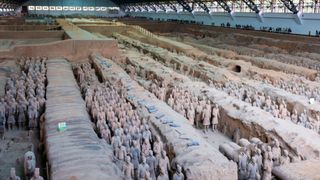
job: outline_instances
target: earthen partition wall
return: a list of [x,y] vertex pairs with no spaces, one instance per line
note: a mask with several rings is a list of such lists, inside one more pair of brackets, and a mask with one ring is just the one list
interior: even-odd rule
[[[42,30],[38,31],[2,31],[0,28],[0,39],[41,39],[45,38],[48,39],[52,38],[57,39],[65,39],[65,35],[64,31],[46,31]],[[0,27],[1,29],[1,25]]]
[[7,50],[0,51],[0,57],[4,58],[9,59],[25,56],[33,57],[38,56],[45,56],[49,58],[53,58],[58,57],[65,58],[71,61],[75,61],[88,58],[89,55],[96,52],[101,53],[105,57],[109,58],[114,57],[118,55],[118,45],[116,40],[75,40],[69,39],[67,40],[60,41],[49,43],[38,44],[28,45],[18,45],[11,48]]

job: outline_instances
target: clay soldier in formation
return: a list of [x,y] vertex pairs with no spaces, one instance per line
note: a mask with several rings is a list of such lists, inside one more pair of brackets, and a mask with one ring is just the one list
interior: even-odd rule
[[125,160],[125,157],[127,153],[126,152],[126,148],[124,146],[120,145],[119,145],[116,151],[116,153],[118,160],[122,161]]
[[29,129],[31,129],[31,130],[35,128],[36,126],[37,128],[37,108],[35,102],[30,101],[28,108],[28,112],[29,124]]
[[131,150],[132,162],[134,167],[135,175],[138,176],[139,161],[140,157],[140,152],[141,152],[139,147],[139,143],[137,141],[133,141],[134,146]]
[[168,175],[168,173],[171,169],[170,162],[169,163],[169,158],[168,158],[165,150],[162,150],[161,153],[161,157],[159,161],[159,168],[162,168],[163,169],[165,174]]
[[273,145],[272,149],[273,163],[275,166],[279,165],[279,159],[281,155],[281,149],[280,149],[278,140],[275,139]]
[[146,177],[146,175],[149,170],[149,166],[146,162],[146,159],[143,155],[142,157],[142,162],[139,166],[139,170],[138,174],[139,180],[144,180]]
[[159,99],[162,101],[164,101],[166,97],[166,91],[165,87],[161,87],[159,90],[160,92]]
[[155,180],[156,178],[156,159],[153,154],[153,151],[151,150],[150,149],[149,154],[146,159],[146,161],[149,166],[149,171],[151,179]]
[[7,120],[8,126],[9,129],[13,129],[14,126],[16,122],[15,118],[16,108],[16,103],[14,98],[10,98],[9,102],[7,104],[7,110],[8,116]]
[[283,156],[280,157],[280,165],[283,165],[291,163],[290,162],[290,158],[288,154],[288,151],[286,150],[283,151]]
[[0,103],[0,116],[4,116],[3,117],[5,120],[6,110],[6,104],[3,98],[1,98]]
[[246,179],[247,171],[247,165],[248,157],[245,152],[245,150],[242,150],[239,155],[239,160],[238,164],[239,172],[239,178],[240,180],[244,180]]
[[198,103],[196,107],[196,120],[195,118],[196,123],[196,127],[199,128],[200,123],[201,119],[202,107],[200,103]]
[[147,139],[145,139],[142,145],[142,153],[145,157],[146,156],[149,154],[149,150],[151,150],[151,148],[150,141]]
[[160,154],[162,149],[163,149],[163,144],[159,135],[157,135],[156,138],[156,140],[153,145],[153,150],[155,154],[156,155]]
[[29,180],[43,180],[44,179],[41,175],[40,177],[40,172],[39,168],[35,168],[35,171],[33,177]]
[[204,129],[204,132],[207,132],[208,130],[209,125],[210,127],[210,118],[211,114],[210,109],[207,109],[207,107],[205,107],[202,112],[202,116]]
[[291,121],[296,124],[297,124],[298,120],[298,116],[297,111],[298,110],[294,109],[292,114],[291,117]]
[[257,165],[258,167],[259,173],[262,173],[262,168],[263,158],[261,154],[261,150],[259,148],[258,150],[257,148],[256,153],[254,157],[256,160]]
[[[100,132],[102,138],[109,144],[111,143],[111,133],[108,127],[104,127]],[[106,124],[105,126],[107,126]]]
[[265,154],[263,165],[263,173],[262,180],[271,180],[271,174],[273,165],[272,156],[271,147],[269,146],[268,145],[267,150]]
[[278,105],[275,105],[275,107],[272,112],[273,116],[277,118],[278,116],[279,118],[279,112]]
[[216,103],[212,111],[212,128],[213,132],[215,130],[217,130],[218,121],[220,117],[219,110],[219,108],[217,104]]
[[0,102],[0,136],[3,140],[4,136],[5,126],[6,121],[5,110],[5,106],[3,100],[3,98]]
[[237,144],[239,144],[239,141],[241,137],[240,134],[240,128],[236,128],[233,134],[233,141]]
[[134,175],[134,168],[132,162],[131,164],[131,160],[130,156],[126,156],[125,163],[122,168],[123,178],[125,180],[129,180],[133,179]]
[[0,138],[3,139],[4,139],[5,127],[5,116],[0,116]]
[[150,129],[151,128],[147,125],[145,125],[145,130],[143,131],[142,136],[144,140],[149,140],[147,141],[152,142],[152,135]]
[[303,113],[301,113],[299,117],[299,122],[297,123],[303,126],[305,126],[307,119],[307,113],[305,109],[304,109]]
[[315,130],[319,135],[320,133],[320,117],[317,113],[316,118],[315,126]]
[[187,115],[187,117],[189,121],[193,126],[194,124],[195,115],[195,111],[192,105],[189,110],[188,108]]
[[19,103],[17,106],[18,116],[18,120],[19,128],[23,128],[25,124],[26,120],[26,116],[25,113],[27,108],[25,104],[23,104]]
[[39,104],[39,108],[38,112],[39,110],[39,114],[40,116],[43,112],[44,114],[45,105],[45,101],[46,101],[44,97],[37,97],[37,100]]
[[247,172],[248,174],[247,179],[250,180],[255,180],[260,179],[260,176],[257,163],[256,164],[256,159],[254,158],[252,158],[250,163],[248,165],[248,172]]
[[178,164],[177,163],[177,167],[176,171],[173,176],[173,180],[184,180],[184,174],[182,173],[182,169],[180,165]]
[[121,145],[121,140],[119,136],[117,135],[119,134],[115,134],[115,136],[113,136],[111,142],[113,149],[114,154],[116,157],[116,152],[117,148]]
[[10,173],[10,178],[9,176],[8,180],[20,180],[20,177],[16,175],[16,171],[15,168],[11,168]]
[[159,176],[158,174],[157,180],[169,180],[168,175],[164,172],[163,168],[160,167],[159,172]]
[[24,168],[26,169],[24,169],[26,177],[31,178],[34,174],[36,161],[35,163],[35,157],[33,152],[29,151],[26,153],[25,154],[25,162],[24,166],[25,166]]

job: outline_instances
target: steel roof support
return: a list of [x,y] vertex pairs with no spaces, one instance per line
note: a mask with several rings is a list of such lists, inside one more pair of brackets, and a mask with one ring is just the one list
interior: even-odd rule
[[288,9],[294,14],[296,14],[300,11],[297,10],[297,6],[294,4],[292,0],[280,0],[287,8]]
[[243,1],[250,9],[256,13],[259,13],[260,11],[257,6],[253,1],[254,0],[243,0]]
[[188,3],[189,2],[187,2],[184,0],[177,0],[177,1],[183,8],[185,10],[191,13],[192,13],[193,10]]

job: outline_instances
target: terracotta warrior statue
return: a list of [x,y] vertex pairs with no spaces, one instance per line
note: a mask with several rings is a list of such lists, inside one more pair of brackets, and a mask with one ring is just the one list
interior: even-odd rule
[[260,176],[258,168],[258,164],[256,163],[256,159],[252,158],[250,163],[248,164],[247,173],[248,174],[247,179],[250,180],[255,180],[260,179]]
[[263,169],[263,173],[262,180],[270,180],[272,176],[271,174],[273,165],[272,157],[272,153],[271,148],[272,147],[268,146],[264,156]]
[[134,178],[134,168],[132,162],[131,164],[131,160],[130,156],[126,156],[125,163],[122,168],[123,178],[125,180],[130,180]]
[[139,166],[138,171],[138,179],[140,180],[144,180],[146,177],[147,172],[149,172],[149,166],[146,162],[146,159],[143,155],[142,157],[142,162]]
[[283,152],[283,156],[280,157],[280,165],[290,164],[288,163],[290,163],[290,159],[289,154],[287,150],[284,150]]
[[215,130],[217,130],[218,123],[219,117],[220,119],[219,108],[217,104],[216,104],[213,109],[212,112],[212,128],[213,132]]
[[248,162],[248,157],[245,152],[245,150],[244,150],[240,152],[239,157],[238,165],[239,171],[239,179],[241,180],[245,180],[247,175],[247,164],[248,166],[247,160]]
[[173,176],[173,180],[184,180],[184,174],[182,172],[182,167],[178,164],[177,163],[177,167],[176,171]]
[[40,177],[40,172],[39,168],[35,168],[35,171],[33,177],[29,180],[44,180],[44,179],[41,175]]
[[8,180],[20,180],[20,177],[16,175],[16,171],[15,168],[11,168],[10,173],[10,178],[9,176]]

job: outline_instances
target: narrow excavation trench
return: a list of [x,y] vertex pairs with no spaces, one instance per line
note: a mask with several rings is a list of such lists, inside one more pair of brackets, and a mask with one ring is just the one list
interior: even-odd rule
[[[114,162],[121,170],[125,166],[125,162],[129,156],[134,168],[134,178],[150,177],[154,179],[160,175],[172,177],[175,169],[172,163],[169,162],[169,156],[171,162],[175,155],[165,147],[163,142],[158,134],[148,121],[148,117],[144,116],[141,111],[127,100],[126,88],[121,85],[121,82],[98,82],[102,79],[90,63],[85,64],[76,65],[74,69],[74,73],[85,99],[88,111],[91,116],[97,134],[109,144],[111,144],[114,155]],[[149,174],[145,172],[141,172],[145,167],[144,160],[149,166]]]
[[[49,170],[46,163],[47,162],[46,158],[43,135],[43,124],[44,120],[43,116],[45,111],[47,78],[46,77],[46,57],[23,57],[16,61],[19,66],[20,71],[13,73],[7,81],[5,88],[5,95],[1,99],[0,105],[1,113],[1,121],[4,121],[4,126],[0,128],[3,133],[3,139],[0,140],[1,142],[0,155],[5,163],[6,163],[5,169],[15,168],[16,174],[24,179],[32,177],[36,167],[39,168],[40,173],[45,179]],[[10,173],[1,169],[1,173],[0,179],[7,178]],[[23,164],[29,162],[33,164],[29,169],[25,170]],[[30,156],[30,160],[26,159]]]

